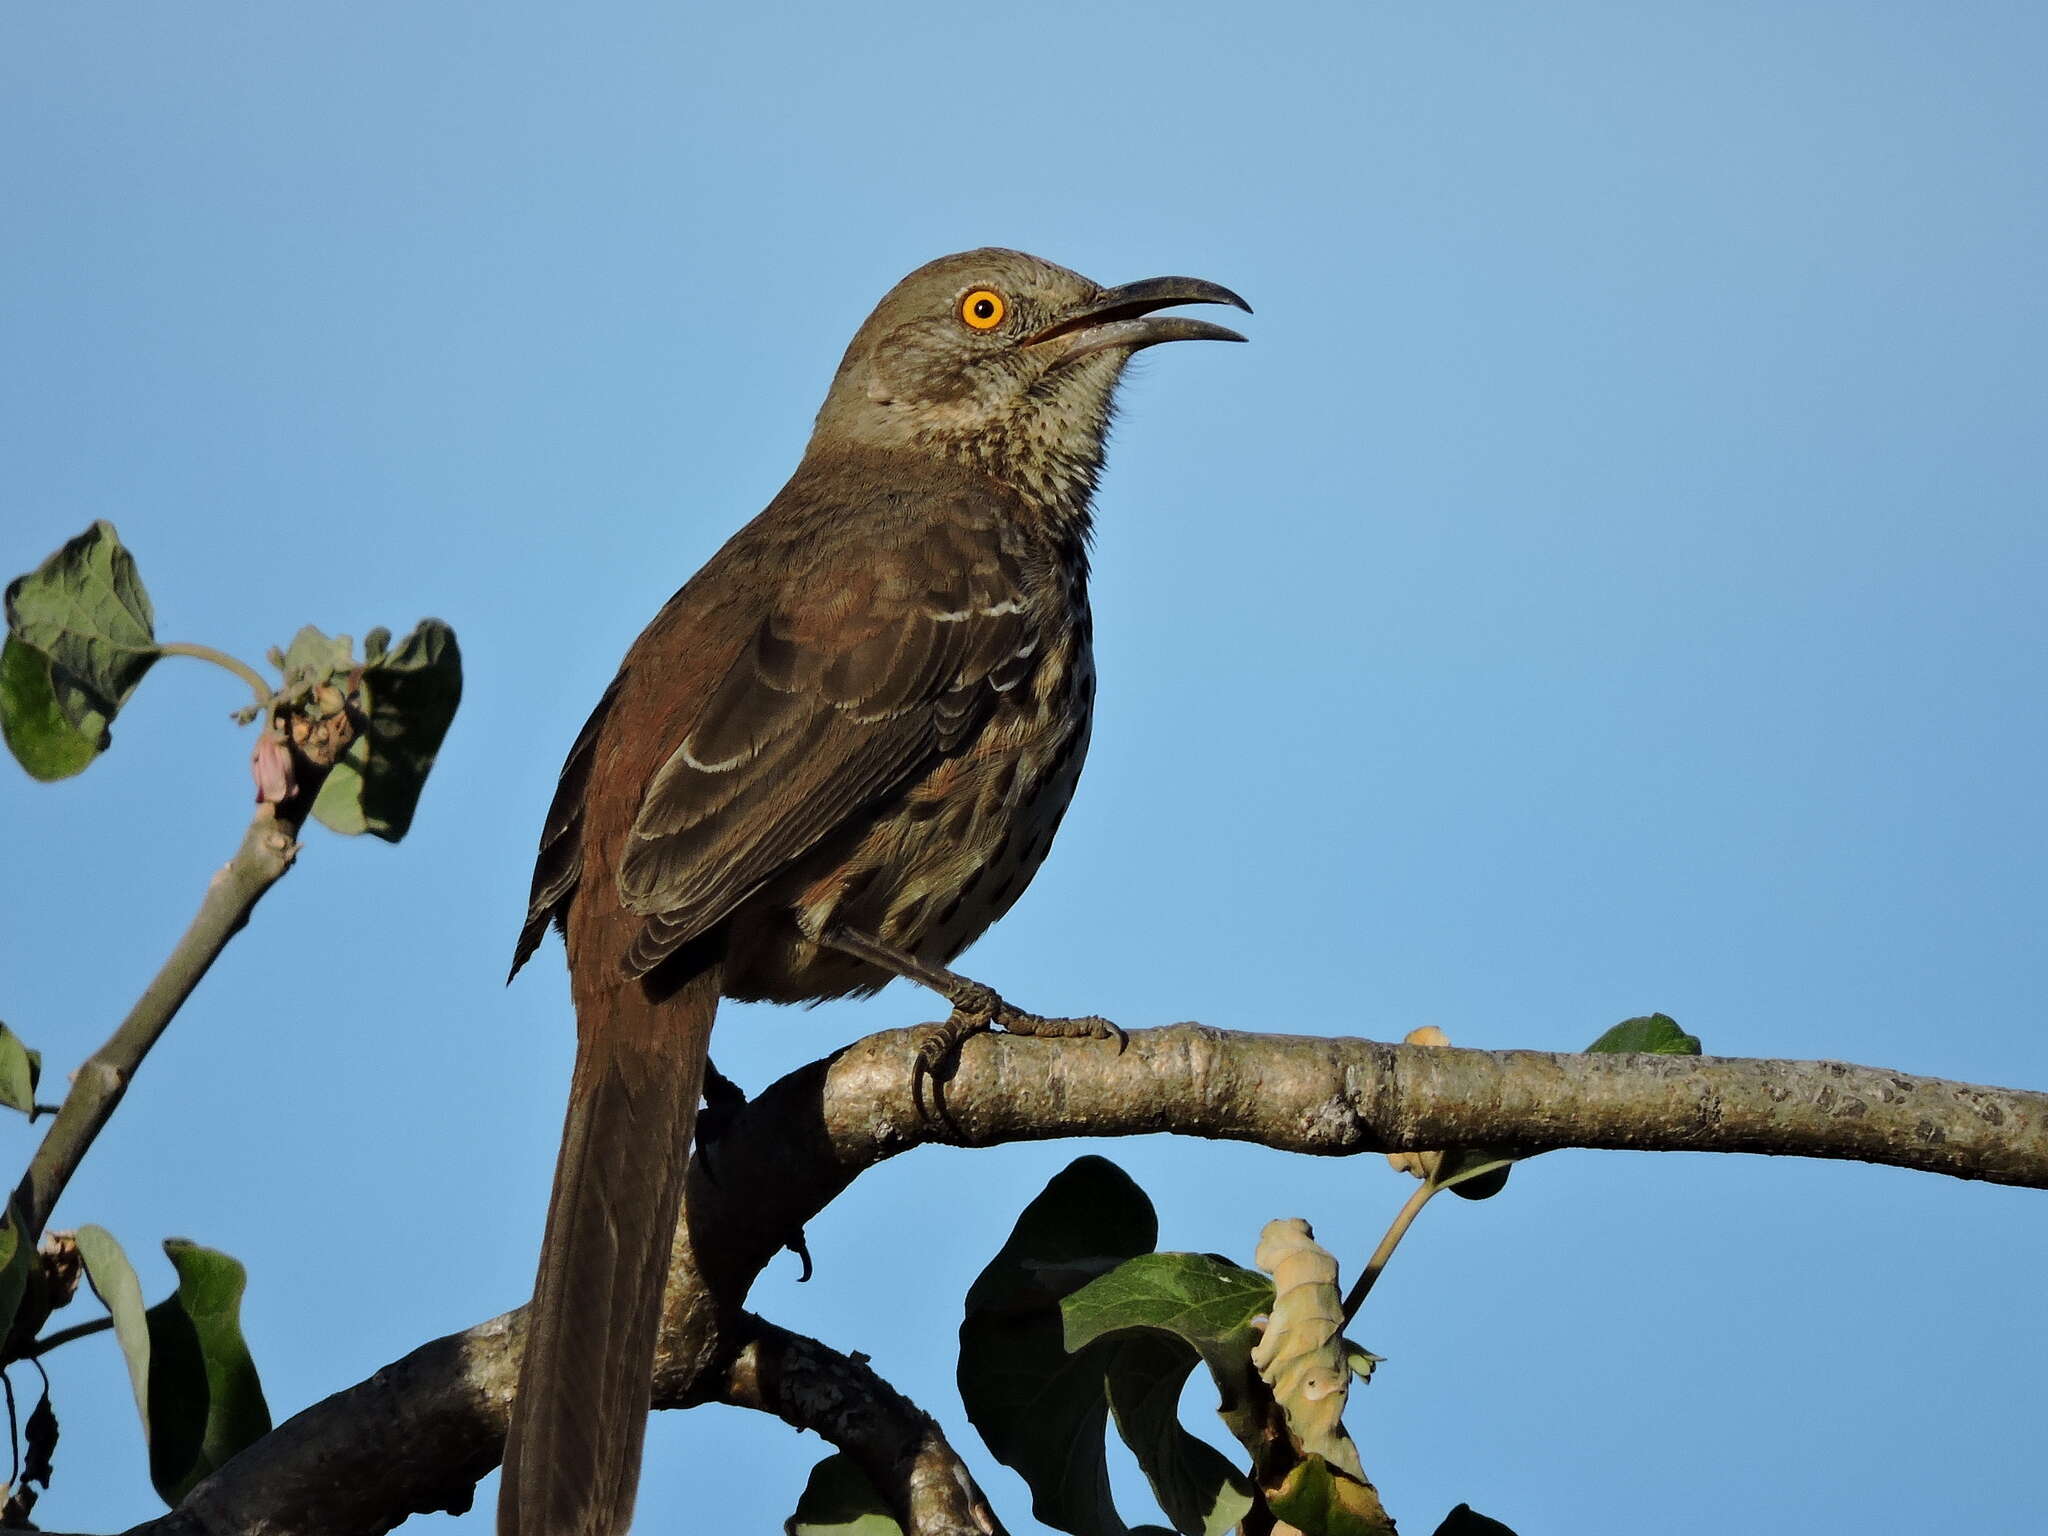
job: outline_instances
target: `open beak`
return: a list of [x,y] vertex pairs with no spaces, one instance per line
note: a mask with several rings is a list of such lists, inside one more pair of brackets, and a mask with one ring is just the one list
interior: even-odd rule
[[1102,290],[1083,306],[1025,339],[1024,346],[1053,343],[1063,347],[1057,363],[1061,366],[1093,353],[1118,347],[1133,351],[1163,342],[1200,339],[1241,342],[1248,338],[1224,326],[1183,316],[1157,316],[1154,311],[1187,303],[1225,304],[1249,313],[1252,307],[1240,296],[1218,284],[1190,277],[1159,277]]

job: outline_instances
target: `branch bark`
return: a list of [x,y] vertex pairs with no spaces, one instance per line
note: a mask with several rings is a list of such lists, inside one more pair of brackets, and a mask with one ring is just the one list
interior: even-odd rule
[[856,1461],[893,1506],[900,1524],[915,1536],[1001,1536],[1002,1529],[987,1500],[935,1421],[857,1358],[749,1315],[743,1321],[749,1336],[726,1371],[720,1395],[724,1402],[773,1414],[799,1430],[810,1429]]
[[[1247,1141],[1310,1154],[1341,1155],[1484,1144],[1538,1151],[1567,1147],[1766,1153],[1858,1160],[2030,1187],[2048,1187],[2048,1096],[1828,1062],[1479,1051],[1225,1031],[1190,1024],[1134,1033],[1121,1055],[1107,1042],[976,1037],[940,1086],[940,1119],[921,1117],[911,1087],[918,1031],[876,1034],[784,1078],[739,1112],[711,1149],[717,1183],[696,1163],[674,1252],[654,1404],[679,1407],[715,1398],[761,1407],[825,1432],[832,1416],[788,1414],[789,1394],[763,1386],[762,1341],[794,1339],[740,1311],[747,1290],[766,1261],[864,1170],[930,1140],[985,1145],[1016,1140],[1167,1133]],[[522,1324],[516,1312],[428,1344],[369,1379],[300,1413],[202,1484],[175,1513],[135,1529],[156,1536],[382,1532],[415,1511],[467,1507],[473,1482],[496,1463],[516,1371]]]

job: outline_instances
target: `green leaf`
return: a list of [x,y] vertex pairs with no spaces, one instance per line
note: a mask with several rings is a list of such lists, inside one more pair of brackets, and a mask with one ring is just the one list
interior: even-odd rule
[[902,1529],[862,1468],[845,1454],[832,1454],[813,1467],[794,1514],[784,1523],[785,1536],[902,1536]]
[[1041,1522],[1077,1536],[1123,1536],[1126,1530],[1110,1498],[1105,1441],[1109,1407],[1101,1352],[1066,1353],[1060,1300],[1124,1260],[1150,1251],[1157,1240],[1156,1215],[1141,1188],[1107,1159],[1088,1155],[1061,1171],[1021,1214],[1008,1240],[969,1290],[960,1336],[958,1382],[965,1410],[993,1454],[1023,1477],[1033,1492],[1033,1512]]
[[1178,1418],[1179,1399],[1188,1377],[1201,1358],[1194,1347],[1161,1331],[1125,1333],[1090,1352],[1100,1354],[1111,1409],[1119,1434],[1136,1459],[1164,1513],[1183,1536],[1225,1536],[1236,1528],[1256,1503],[1250,1480],[1216,1449],[1187,1431]]
[[39,1052],[29,1049],[4,1023],[0,1023],[0,1105],[34,1117],[35,1093],[40,1077],[41,1057]]
[[34,1243],[27,1235],[20,1209],[10,1201],[4,1220],[0,1220],[0,1342],[7,1342],[27,1292],[35,1262]]
[[1450,1512],[1432,1536],[1515,1536],[1514,1532],[1502,1523],[1472,1511],[1468,1505],[1461,1503]]
[[[396,843],[408,831],[420,794],[460,702],[462,683],[460,653],[453,630],[439,619],[423,621],[394,648],[388,648],[388,631],[376,630],[366,637],[361,687],[367,728],[333,769],[314,804],[313,815],[332,830],[349,836],[365,832]],[[300,651],[300,641],[296,639],[287,663]]]
[[1331,1467],[1321,1456],[1310,1454],[1292,1468],[1278,1489],[1268,1490],[1268,1505],[1274,1515],[1308,1536],[1394,1536],[1395,1528],[1373,1488]]
[[104,716],[94,715],[77,724],[67,717],[57,702],[49,658],[10,635],[0,647],[0,732],[13,756],[34,779],[51,783],[77,774],[90,764],[108,740]]
[[1607,1030],[1587,1048],[1587,1053],[1647,1053],[1697,1056],[1703,1053],[1699,1037],[1685,1033],[1669,1016],[1657,1013],[1627,1020]]
[[1179,1337],[1204,1354],[1256,1336],[1250,1320],[1272,1309],[1273,1283],[1266,1275],[1237,1265],[1217,1255],[1182,1253],[1148,1253],[1132,1258],[1074,1292],[1061,1305],[1067,1349],[1076,1351],[1106,1334],[1133,1328],[1158,1329]]
[[150,1338],[139,1278],[118,1241],[101,1225],[81,1226],[76,1235],[79,1252],[90,1285],[110,1314],[116,1339],[124,1355],[138,1413],[146,1437],[149,1431]]
[[46,779],[77,773],[110,741],[107,727],[160,654],[155,641],[153,610],[133,560],[111,523],[100,521],[8,587],[5,596],[10,654],[0,658],[0,720],[10,749],[31,774]]
[[346,680],[356,667],[351,637],[345,635],[330,637],[316,627],[307,624],[297,632],[279,663],[286,687]]
[[152,1483],[173,1508],[195,1485],[247,1445],[269,1432],[271,1421],[258,1376],[239,1328],[239,1308],[246,1281],[245,1267],[229,1256],[183,1239],[167,1239],[163,1247],[179,1275],[178,1291],[146,1312],[150,1351],[147,1415]]
[[1470,1200],[1483,1200],[1497,1194],[1504,1188],[1516,1158],[1500,1149],[1490,1148],[1463,1148],[1445,1153],[1434,1178],[1437,1185]]
[[1178,1439],[1124,1404],[1142,1390],[1164,1391],[1148,1381],[1148,1374],[1161,1371],[1130,1331],[1143,1329],[1169,1345],[1174,1366],[1173,1399],[1198,1358],[1207,1365],[1219,1393],[1219,1416],[1248,1448],[1256,1445],[1263,1425],[1255,1405],[1259,1395],[1250,1355],[1259,1335],[1250,1322],[1273,1307],[1273,1287],[1268,1277],[1215,1255],[1168,1253],[1140,1255],[1086,1286],[1062,1302],[1066,1346],[1071,1350],[1114,1343],[1118,1351],[1104,1362],[1121,1435],[1132,1448],[1169,1517],[1184,1531],[1208,1530],[1239,1496],[1247,1496],[1251,1484],[1204,1443],[1173,1424]]

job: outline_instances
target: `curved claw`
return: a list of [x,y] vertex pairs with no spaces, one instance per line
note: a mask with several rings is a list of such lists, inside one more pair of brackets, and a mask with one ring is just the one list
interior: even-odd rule
[[936,1119],[937,1092],[927,1101],[926,1084],[936,1085],[938,1074],[969,1036],[997,1025],[1010,1034],[1037,1038],[1114,1040],[1119,1055],[1128,1047],[1128,1034],[1120,1026],[1101,1016],[1045,1017],[1023,1011],[1004,1002],[992,989],[969,981],[953,992],[955,1006],[947,1021],[926,1026],[918,1038],[911,1080],[912,1097],[921,1115],[928,1120]]
[[926,1026],[918,1041],[911,1085],[913,1099],[921,1116],[930,1122],[941,1118],[936,1090],[927,1100],[926,1085],[936,1086],[939,1071],[950,1062],[965,1039],[989,1027],[999,1002],[989,1007],[972,1007],[972,999],[969,1005],[957,1006],[947,1020]]

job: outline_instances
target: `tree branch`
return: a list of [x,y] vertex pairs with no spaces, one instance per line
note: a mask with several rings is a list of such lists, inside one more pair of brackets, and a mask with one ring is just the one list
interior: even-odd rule
[[[878,1033],[784,1078],[738,1112],[713,1147],[717,1184],[695,1164],[673,1259],[655,1387],[656,1405],[685,1405],[718,1396],[761,1408],[790,1397],[763,1385],[762,1342],[793,1339],[739,1310],[754,1277],[785,1241],[869,1167],[930,1140],[984,1144],[1056,1137],[1181,1133],[1330,1156],[1488,1143],[1537,1152],[1566,1146],[1787,1154],[1853,1159],[2030,1187],[2048,1187],[2048,1094],[1982,1087],[1838,1063],[1662,1056],[1493,1052],[1222,1031],[1189,1024],[1133,1033],[1123,1054],[1107,1042],[976,1037],[941,1086],[942,1122],[921,1119],[910,1088],[918,1031]],[[498,1460],[523,1327],[517,1312],[428,1344],[368,1380],[298,1414],[199,1486],[176,1513],[138,1529],[156,1536],[381,1532],[417,1510],[467,1507],[472,1484]]]
[[257,712],[267,708],[277,692],[276,687],[257,670],[238,658],[213,647],[191,642],[158,642],[156,649],[160,655],[177,655],[207,661],[232,673],[246,682],[252,690]]
[[[299,848],[298,835],[333,766],[358,733],[361,717],[350,705],[315,716],[301,700],[275,705],[256,756],[259,803],[235,854],[212,878],[192,923],[116,1031],[73,1075],[73,1083],[14,1194],[31,1240],[40,1235],[71,1177],[126,1093],[137,1069],[228,943],[245,926],[256,904],[291,868]],[[231,661],[205,647],[174,647],[186,653]]]
[[290,868],[297,850],[296,826],[281,822],[272,805],[261,805],[253,817],[233,858],[212,878],[194,920],[125,1019],[104,1044],[76,1070],[72,1086],[15,1193],[31,1239],[41,1233],[72,1175],[124,1096],[140,1064],[230,940],[242,929],[256,903]]
[[[1187,1024],[1134,1033],[1122,1058],[1093,1043],[1050,1053],[1034,1040],[992,1035],[969,1042],[946,1094],[947,1119],[969,1145],[1069,1135],[1191,1134],[1327,1155],[1500,1144],[1534,1152],[1567,1147],[1756,1153],[1856,1160],[2032,1188],[2048,1188],[2048,1094],[1973,1085],[1836,1062],[1650,1055],[1488,1051],[1226,1031]],[[907,1090],[896,1084],[902,1041],[885,1034],[858,1043],[832,1062],[827,1119],[836,1105],[842,1157],[864,1142],[878,1158],[932,1137],[906,1122]],[[769,1091],[787,1098],[794,1077]]]
[[[291,1418],[194,1490],[176,1511],[133,1528],[127,1536],[268,1536],[383,1532],[415,1513],[468,1511],[476,1483],[498,1463],[523,1342],[524,1314],[515,1311],[435,1341]],[[675,1373],[653,1399],[655,1409],[721,1401],[773,1414],[797,1428],[812,1430],[859,1462],[917,1536],[1001,1536],[986,1500],[934,1422],[863,1363],[749,1314],[739,1314],[730,1329],[732,1348],[720,1376],[677,1393]]]
[[936,1423],[858,1358],[848,1356],[749,1314],[743,1321],[748,1336],[726,1372],[720,1396],[727,1403],[771,1413],[800,1430],[809,1429],[855,1460],[894,1507],[899,1522],[911,1536],[1000,1536],[1001,1528],[986,1498]]

